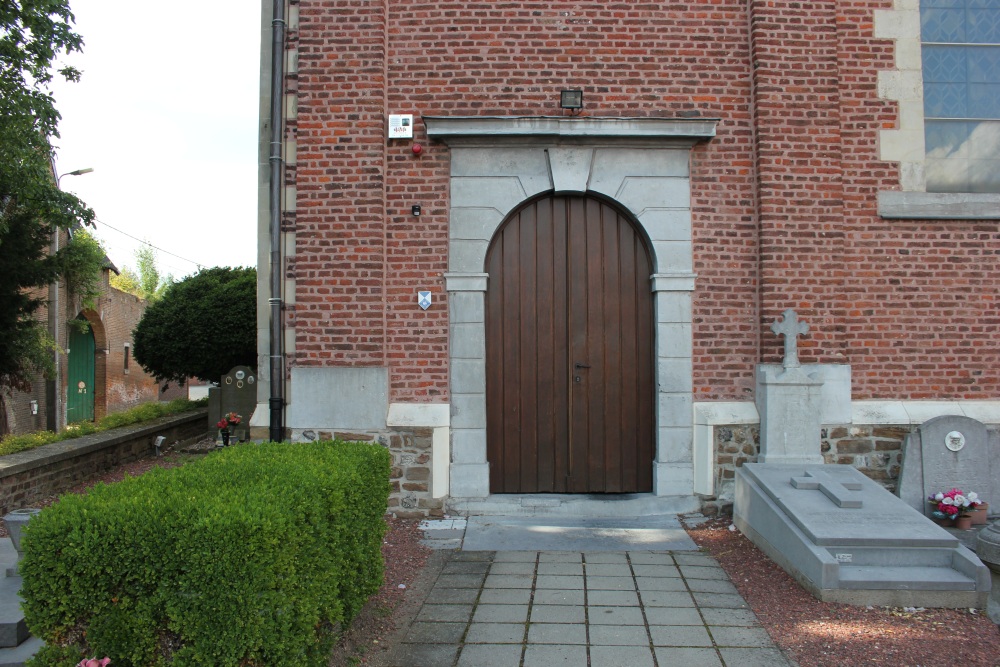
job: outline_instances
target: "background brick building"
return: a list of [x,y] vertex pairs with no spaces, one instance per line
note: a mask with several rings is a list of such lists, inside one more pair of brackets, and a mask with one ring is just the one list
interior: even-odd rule
[[[634,228],[652,263],[652,468],[650,490],[680,510],[726,494],[734,438],[756,439],[758,369],[781,361],[782,341],[768,326],[789,307],[812,327],[799,346],[799,358],[824,379],[824,424],[840,430],[825,444],[828,461],[843,456],[890,484],[899,449],[843,442],[845,432],[901,433],[938,414],[963,414],[1000,424],[1000,259],[998,153],[1000,130],[997,70],[973,62],[997,57],[1000,27],[1000,6],[895,0],[640,2],[323,2],[287,1],[283,82],[280,295],[269,295],[269,168],[261,168],[260,369],[271,353],[267,298],[282,298],[285,428],[295,440],[337,434],[378,438],[393,446],[397,462],[394,501],[403,511],[439,513],[445,500],[497,494],[497,461],[488,442],[512,407],[487,400],[503,376],[490,350],[525,357],[489,319],[496,276],[486,264],[525,205],[565,196],[604,202]],[[268,165],[272,3],[264,2],[261,164]],[[413,114],[413,139],[389,138],[391,114]],[[560,108],[560,90],[582,90],[582,110]],[[268,382],[262,382],[254,425],[267,425]],[[951,57],[970,64],[955,75],[942,64]],[[961,95],[981,105],[941,110]],[[432,293],[430,309],[417,305],[421,291]],[[547,278],[529,273],[532,292]]]
[[[8,433],[21,434],[44,429],[60,428],[80,418],[99,419],[107,414],[122,411],[146,402],[186,397],[186,388],[169,387],[166,391],[131,358],[132,332],[142,316],[146,306],[145,300],[111,287],[109,282],[112,271],[118,271],[108,260],[101,276],[100,295],[92,307],[86,307],[60,283],[58,301],[59,393],[58,407],[54,415],[46,389],[46,380],[40,373],[35,379],[31,392],[14,392],[3,400]],[[87,376],[83,389],[77,385],[80,381],[70,369],[70,356],[87,354],[85,367],[93,372],[93,383]],[[85,328],[68,326],[75,319],[86,319],[88,332],[81,339],[92,338],[93,349],[73,345]],[[48,305],[44,305],[34,314],[40,321],[47,322],[49,318]],[[70,402],[70,391],[79,395]],[[60,243],[66,244],[65,233]]]

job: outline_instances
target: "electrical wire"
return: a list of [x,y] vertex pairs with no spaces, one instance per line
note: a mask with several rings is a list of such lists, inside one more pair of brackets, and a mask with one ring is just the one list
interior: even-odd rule
[[145,240],[136,237],[112,226],[109,224],[98,219],[94,221],[106,227],[153,249],[192,264],[196,266],[199,271],[205,266],[204,264],[185,258],[169,251],[167,251],[152,244]]

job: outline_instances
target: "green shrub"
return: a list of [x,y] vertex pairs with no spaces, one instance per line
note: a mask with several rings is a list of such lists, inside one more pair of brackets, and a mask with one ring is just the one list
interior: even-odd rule
[[161,417],[196,409],[207,405],[207,399],[192,401],[185,399],[176,399],[165,404],[153,402],[140,405],[125,411],[104,416],[97,424],[88,421],[76,422],[68,425],[65,430],[58,433],[50,431],[40,431],[23,435],[9,435],[0,439],[0,456],[27,450],[43,445],[61,441],[119,427],[141,423]]
[[33,519],[25,531],[22,594],[29,629],[52,647],[50,659],[39,654],[32,666],[62,667],[67,656],[111,656],[113,666],[155,667],[162,665],[265,666],[326,665],[337,626],[348,623],[381,583],[383,568],[380,551],[389,486],[389,453],[377,444],[328,441],[304,444],[269,443],[229,448],[180,468],[158,470],[111,485],[97,485],[86,495],[68,495]]

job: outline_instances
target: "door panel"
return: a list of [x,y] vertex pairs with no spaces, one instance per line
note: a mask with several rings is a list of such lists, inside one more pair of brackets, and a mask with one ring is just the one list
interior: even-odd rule
[[88,327],[85,332],[70,326],[68,343],[69,347],[67,385],[67,423],[94,420],[95,346],[94,332]]
[[531,202],[512,214],[496,236],[487,255],[488,289],[486,299],[487,437],[492,493],[566,492],[632,492],[652,490],[653,426],[653,374],[651,264],[646,246],[627,217],[600,200],[579,196],[554,196]]

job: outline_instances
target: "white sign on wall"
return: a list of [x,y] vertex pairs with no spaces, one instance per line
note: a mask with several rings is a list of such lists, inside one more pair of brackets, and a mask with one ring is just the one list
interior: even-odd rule
[[404,139],[413,137],[413,114],[390,114],[389,119],[389,139]]

